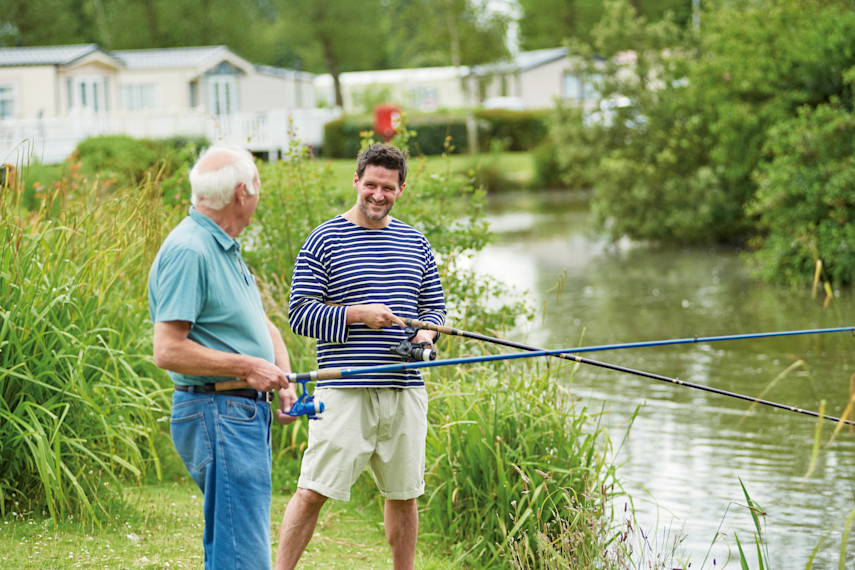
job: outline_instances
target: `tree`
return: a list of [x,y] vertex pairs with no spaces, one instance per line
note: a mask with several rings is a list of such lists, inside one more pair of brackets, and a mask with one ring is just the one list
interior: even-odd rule
[[[817,265],[823,279],[837,286],[854,283],[855,279],[855,145],[855,116],[852,112],[852,100],[845,104],[836,98],[815,108],[803,106],[797,117],[777,125],[772,129],[764,150],[769,160],[761,163],[756,172],[758,189],[750,208],[751,213],[758,216],[762,231],[754,243],[760,274],[769,279],[801,286],[809,284],[816,274]],[[855,79],[855,67],[847,72],[851,82]]]
[[[788,236],[808,236],[798,225],[816,214],[813,224],[824,228],[813,242],[827,259],[835,237],[839,245],[842,234],[833,232],[827,218],[841,219],[838,210],[828,215],[820,208],[788,211],[800,202],[798,196],[816,201],[828,174],[848,168],[846,160],[833,154],[814,162],[791,156],[799,147],[799,136],[813,130],[810,140],[831,139],[834,133],[850,136],[849,122],[829,126],[829,118],[852,104],[852,85],[844,80],[844,71],[855,66],[855,10],[844,0],[762,0],[747,4],[732,2],[709,9],[704,15],[699,34],[682,35],[666,20],[650,24],[641,19],[626,0],[608,2],[608,12],[592,34],[593,45],[581,45],[576,53],[608,55],[608,63],[583,66],[593,79],[600,75],[599,88],[604,100],[624,102],[603,120],[561,121],[554,132],[559,145],[558,156],[566,168],[577,167],[580,155],[588,160],[582,166],[596,182],[593,203],[601,223],[611,236],[683,244],[716,243],[746,244],[754,236],[756,246],[780,248]],[[784,261],[784,255],[756,255],[758,262],[804,270],[818,255],[800,248]],[[595,150],[584,155],[568,149],[575,141],[594,141]],[[765,275],[788,280],[789,275],[774,268]],[[614,65],[618,54],[631,63],[624,66]],[[839,282],[849,266],[832,274]],[[772,212],[785,223],[774,223],[766,212]],[[772,156],[776,164],[774,172],[765,169]],[[815,176],[805,177],[812,167],[820,170]],[[786,185],[811,185],[796,191]],[[758,195],[758,180],[765,185]]]
[[[606,14],[606,2],[602,0],[518,0],[523,13],[519,23],[523,49],[551,48],[563,45],[567,39],[590,41],[593,28]],[[631,5],[637,14],[644,17],[648,22],[654,22],[664,19],[667,13],[671,12],[673,21],[680,26],[685,26],[691,17],[691,6],[689,0],[632,0]]]
[[273,24],[272,13],[261,8],[257,2],[235,2],[228,0],[111,0],[103,5],[103,19],[107,24],[101,28],[110,31],[101,34],[98,42],[110,49],[127,49],[213,45],[225,45],[245,58],[258,63],[268,63],[272,55],[269,41],[258,41],[267,35]]
[[342,98],[340,83],[340,73],[351,70],[376,69],[384,57],[385,38],[388,31],[382,0],[364,0],[356,3],[351,0],[279,0],[277,6],[277,29],[279,34],[288,39],[285,51],[292,49],[301,60],[303,68],[317,72],[324,70],[331,74],[335,87],[335,105],[342,106]]
[[484,4],[467,0],[392,0],[389,6],[390,34],[387,46],[389,67],[395,68],[482,64],[496,61],[507,56],[509,52],[506,43],[509,17],[501,13],[489,11]]
[[86,0],[6,0],[0,18],[1,41],[8,45],[30,46],[87,43],[95,41],[92,31],[96,27],[92,17],[91,3]]

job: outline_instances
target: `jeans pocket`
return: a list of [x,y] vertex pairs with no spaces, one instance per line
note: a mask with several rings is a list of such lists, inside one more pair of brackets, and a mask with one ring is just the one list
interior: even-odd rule
[[205,419],[204,413],[200,411],[182,416],[178,414],[182,410],[175,408],[170,426],[171,436],[176,449],[186,468],[194,478],[203,470],[205,466],[213,460],[213,453]]
[[230,398],[226,400],[226,409],[221,412],[221,418],[226,421],[241,423],[250,423],[255,421],[258,415],[258,410],[255,401],[243,398],[230,399]]

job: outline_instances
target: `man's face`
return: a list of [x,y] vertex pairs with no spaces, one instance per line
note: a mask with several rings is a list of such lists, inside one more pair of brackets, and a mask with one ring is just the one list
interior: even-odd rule
[[375,165],[367,165],[361,179],[354,173],[353,185],[357,192],[357,206],[367,226],[381,227],[385,226],[385,219],[392,209],[396,200],[403,194],[404,184],[399,185],[399,171]]

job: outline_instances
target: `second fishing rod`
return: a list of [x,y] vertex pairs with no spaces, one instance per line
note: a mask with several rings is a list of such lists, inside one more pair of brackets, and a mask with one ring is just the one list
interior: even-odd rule
[[615,345],[605,345],[573,348],[551,351],[516,342],[489,336],[478,333],[411,319],[405,317],[404,321],[409,327],[426,329],[453,336],[459,336],[515,348],[529,352],[552,356],[573,362],[595,366],[653,379],[767,406],[824,419],[838,423],[855,426],[855,422],[846,419],[823,415],[816,412],[733,392],[644,371],[582,357],[575,353],[645,346],[658,346],[670,344],[682,344],[767,337],[830,333],[835,332],[854,332],[855,327],[846,327],[792,331],[785,331],[744,335],[734,335],[714,337],[697,337],[686,339],[675,339]]

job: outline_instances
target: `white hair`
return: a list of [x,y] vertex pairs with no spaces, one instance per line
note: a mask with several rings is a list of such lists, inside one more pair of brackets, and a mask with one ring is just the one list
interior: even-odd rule
[[235,188],[241,183],[245,184],[249,194],[255,194],[256,190],[254,182],[257,174],[257,170],[251,153],[242,148],[220,144],[206,148],[191,170],[189,176],[191,187],[191,202],[195,207],[201,199],[205,206],[214,210],[220,210],[231,202]]

